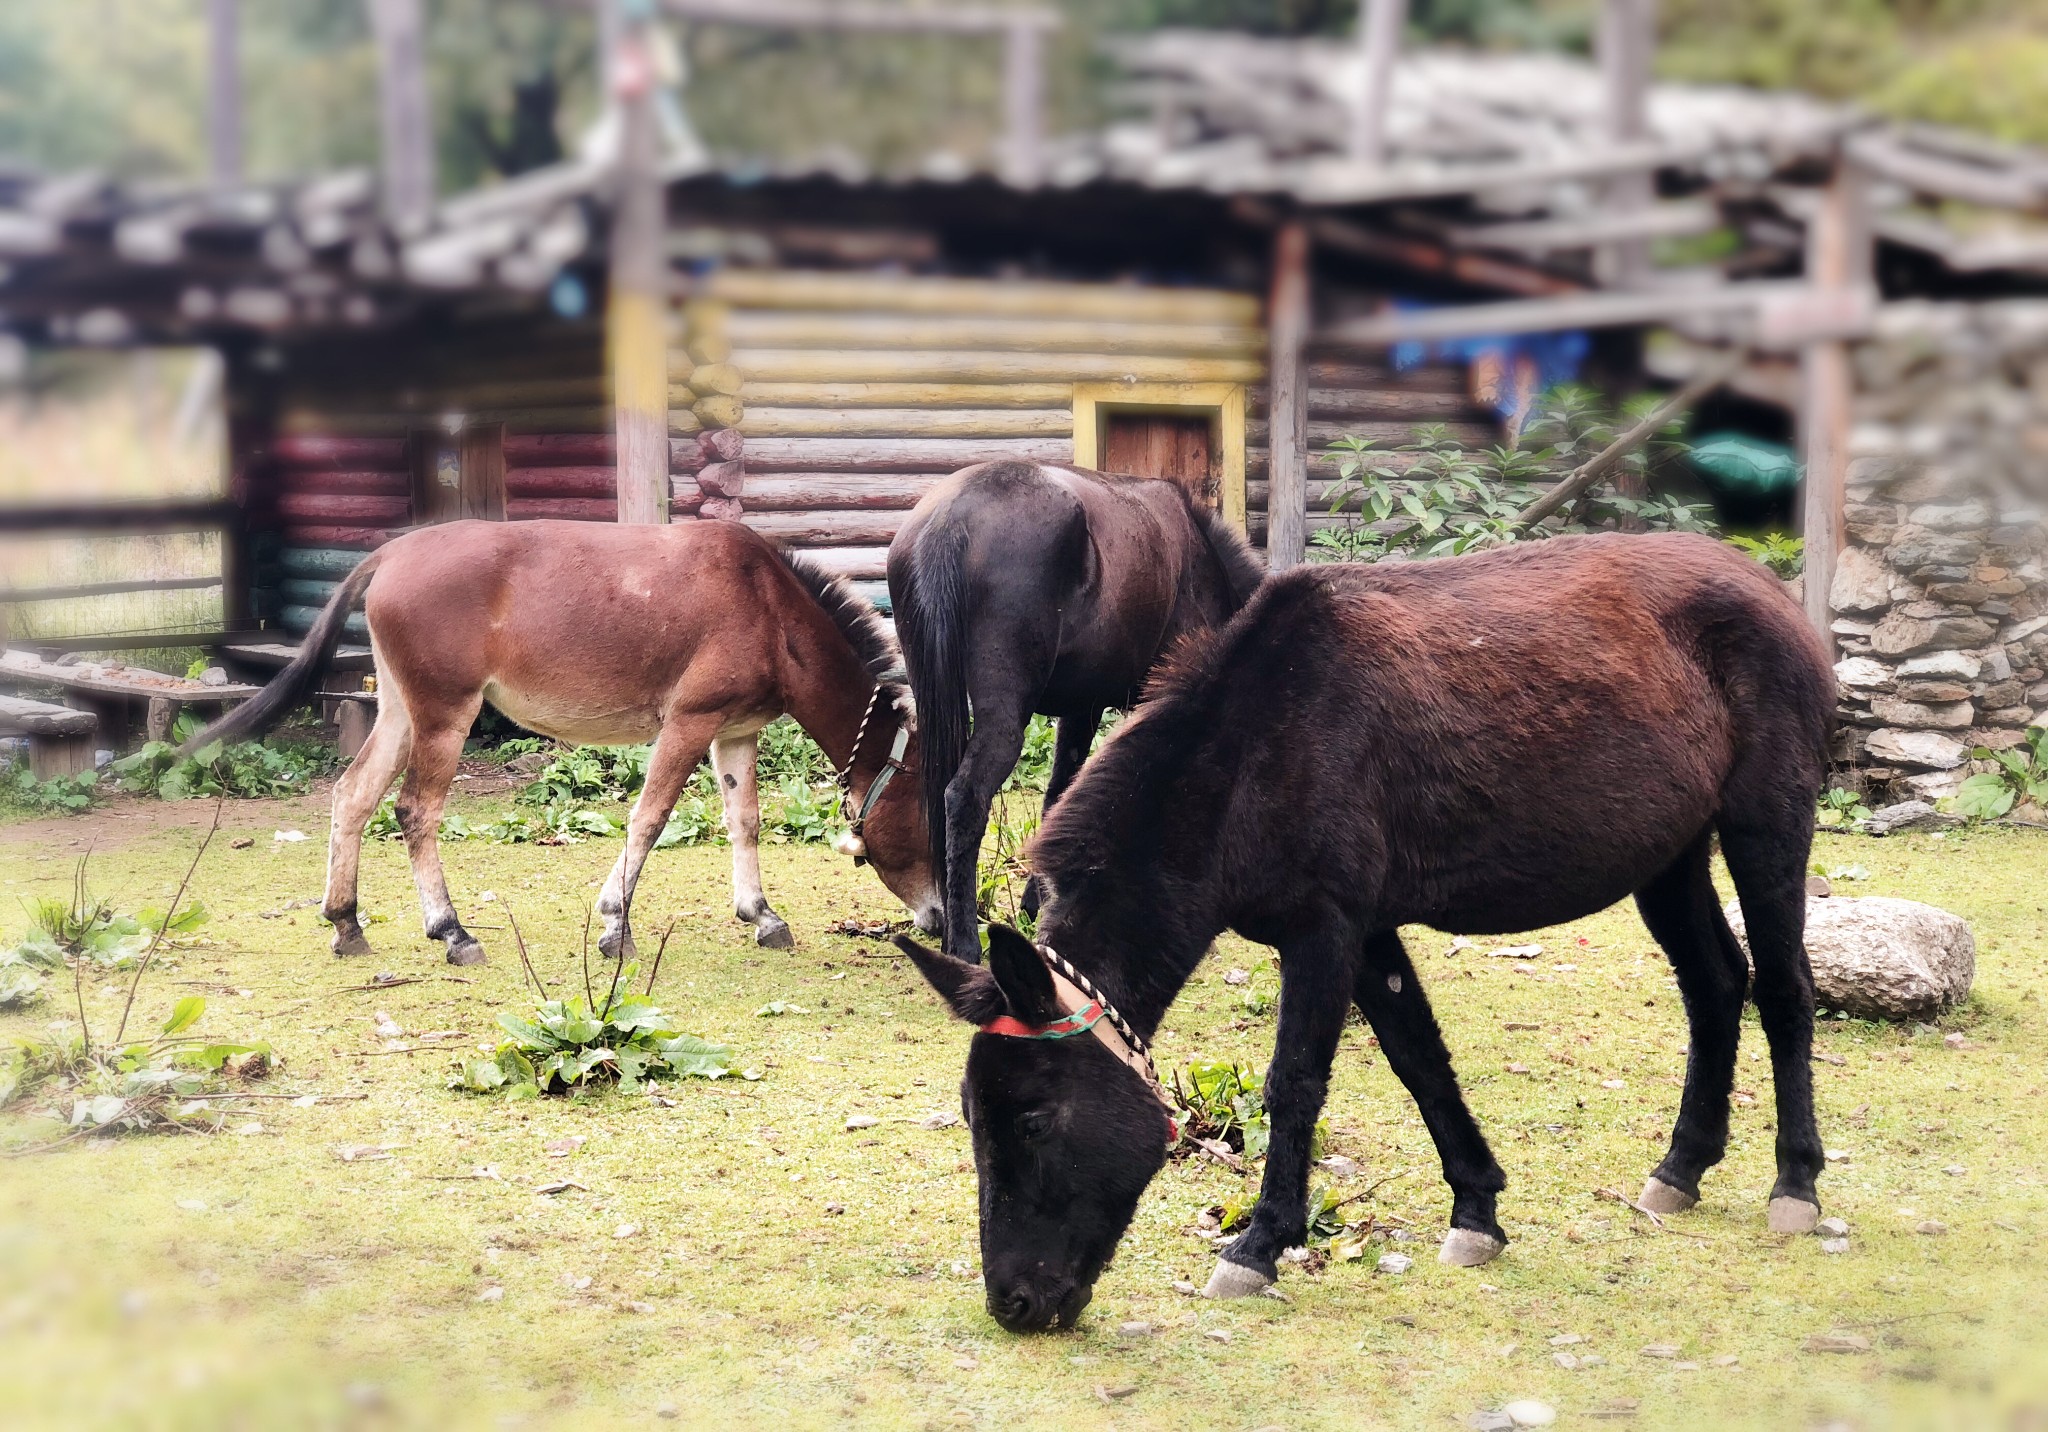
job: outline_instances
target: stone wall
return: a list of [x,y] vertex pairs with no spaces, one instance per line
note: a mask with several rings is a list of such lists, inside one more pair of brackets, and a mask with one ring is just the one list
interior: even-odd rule
[[2048,724],[2048,301],[2014,300],[1982,303],[1913,303],[1888,305],[1873,336],[1856,353],[1859,399],[1847,493],[1847,541],[1831,590],[1841,698],[1837,783],[1876,800],[1934,800],[1951,794],[1974,768],[1971,749],[2018,746],[2028,725]]

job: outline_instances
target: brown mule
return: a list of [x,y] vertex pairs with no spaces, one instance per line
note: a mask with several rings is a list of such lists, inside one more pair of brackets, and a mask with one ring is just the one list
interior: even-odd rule
[[555,521],[462,521],[406,533],[370,556],[340,585],[292,663],[264,691],[188,742],[248,738],[303,701],[339,642],[350,608],[364,602],[378,680],[378,716],[364,748],[335,787],[324,911],[338,956],[371,953],[357,917],[358,862],[363,831],[394,777],[405,773],[397,808],[430,937],[444,941],[451,964],[481,963],[483,948],[457,919],[441,867],[436,833],[465,738],[485,699],[521,725],[569,743],[653,743],[644,786],[629,816],[625,848],[600,892],[604,953],[632,950],[628,912],[643,865],[683,788],[708,751],[717,774],[733,853],[736,911],[764,946],[788,947],[792,937],[761,892],[755,771],[758,730],[784,712],[794,717],[841,772],[855,837],[840,849],[864,857],[928,932],[939,929],[940,913],[916,779],[889,780],[898,771],[915,772],[917,743],[895,643],[871,606],[846,585],[732,522],[634,526]]

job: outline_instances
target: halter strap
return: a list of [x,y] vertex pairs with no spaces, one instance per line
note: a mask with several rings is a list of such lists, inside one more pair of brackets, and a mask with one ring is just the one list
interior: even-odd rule
[[[865,739],[867,730],[885,689],[884,681],[878,680],[866,706],[847,759],[836,775],[836,782],[842,793],[842,814],[852,807],[848,830],[856,841],[864,840],[864,823],[897,773],[902,770],[910,733],[908,723],[898,723],[886,762],[872,781],[857,807],[853,808],[851,773]],[[856,855],[856,864],[864,858]]]
[[1031,1025],[1006,1014],[978,1027],[982,1033],[1028,1039],[1062,1039],[1090,1033],[1119,1061],[1141,1077],[1166,1114],[1169,1126],[1168,1149],[1179,1143],[1181,1132],[1179,1112],[1159,1079],[1147,1043],[1112,1004],[1071,963],[1048,946],[1033,943],[1054,984],[1056,1007],[1070,1011],[1043,1025]]

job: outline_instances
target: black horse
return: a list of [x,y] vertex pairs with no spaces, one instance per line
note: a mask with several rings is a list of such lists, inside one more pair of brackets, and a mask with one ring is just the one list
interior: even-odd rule
[[[943,884],[946,951],[978,963],[977,863],[993,799],[1017,761],[1032,713],[1057,717],[1057,744],[1044,804],[1049,811],[1083,763],[1106,708],[1128,708],[1160,655],[1183,636],[1218,627],[1243,605],[1264,572],[1242,540],[1176,483],[1007,461],[964,468],[926,494],[890,546],[887,577],[924,745],[923,789],[934,864]],[[1027,890],[1027,908],[1036,908],[1036,890]]]
[[1813,1228],[1822,1158],[1808,1068],[1814,1000],[1803,940],[1804,880],[1835,695],[1828,659],[1797,607],[1765,569],[1705,537],[1616,535],[1560,538],[1489,554],[1410,564],[1302,569],[1273,579],[1221,633],[1176,650],[1137,709],[1085,768],[1035,840],[1031,858],[1048,891],[1038,947],[999,926],[984,970],[900,941],[957,1014],[983,1028],[971,1043],[963,1091],[980,1176],[983,1268],[991,1313],[1012,1330],[1072,1322],[1176,1136],[1144,1044],[1218,933],[1227,927],[1280,950],[1283,978],[1276,1046],[1265,1089],[1273,1129],[1259,1206],[1211,1278],[1211,1294],[1253,1293],[1277,1276],[1278,1254],[1305,1239],[1310,1140],[1347,1010],[1358,1006],[1430,1128],[1453,1199],[1443,1262],[1482,1263],[1506,1246],[1495,1205],[1505,1179],[1457,1088],[1449,1056],[1397,926],[1494,935],[1577,919],[1631,894],[1678,976],[1691,1032],[1687,1078],[1671,1143],[1641,1197],[1656,1212],[1688,1208],[1723,1151],[1747,970],[1709,880],[1716,832],[1747,919],[1778,1104],[1777,1173],[1768,1222],[1779,1233]]

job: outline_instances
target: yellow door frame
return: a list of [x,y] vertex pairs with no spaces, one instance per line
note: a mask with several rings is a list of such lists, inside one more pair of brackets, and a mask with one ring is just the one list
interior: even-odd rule
[[1210,419],[1213,450],[1218,456],[1218,499],[1221,516],[1241,533],[1246,533],[1247,507],[1246,476],[1246,396],[1242,383],[1110,383],[1076,383],[1072,406],[1075,464],[1088,469],[1100,467],[1103,414],[1118,412],[1206,412]]

